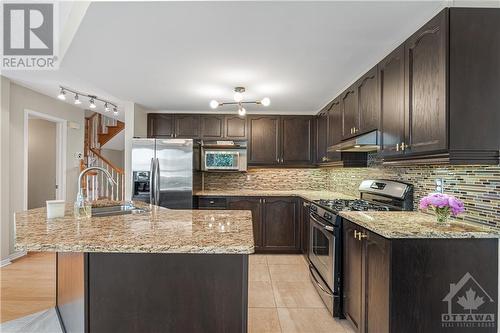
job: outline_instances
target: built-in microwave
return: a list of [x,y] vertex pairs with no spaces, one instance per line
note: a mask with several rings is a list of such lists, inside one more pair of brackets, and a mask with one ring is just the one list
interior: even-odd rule
[[232,141],[210,141],[208,142],[202,142],[201,149],[202,160],[201,167],[203,171],[212,172],[243,172],[247,171],[247,141],[241,141],[236,142]]

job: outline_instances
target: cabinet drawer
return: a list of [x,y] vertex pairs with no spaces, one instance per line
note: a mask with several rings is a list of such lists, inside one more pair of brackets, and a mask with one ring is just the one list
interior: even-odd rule
[[226,209],[227,207],[227,198],[221,197],[200,197],[198,201],[199,210],[200,209]]

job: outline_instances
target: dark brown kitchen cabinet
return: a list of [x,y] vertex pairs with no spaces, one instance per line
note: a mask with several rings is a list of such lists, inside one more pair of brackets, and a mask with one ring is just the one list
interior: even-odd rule
[[278,165],[280,162],[280,116],[251,116],[248,120],[248,164],[253,165]]
[[[447,313],[448,308],[444,299],[450,291],[450,283],[457,284],[467,272],[481,280],[481,287],[495,295],[498,291],[498,239],[410,238],[387,238],[343,218],[343,312],[358,333],[374,333],[383,332],[392,333],[443,332],[442,315]],[[497,302],[491,302],[487,311],[491,313],[497,313]],[[491,327],[485,327],[485,331],[496,332],[496,323]],[[456,296],[464,295],[468,287],[463,286]],[[486,257],[486,262],[476,259]],[[402,308],[407,315],[401,316]]]
[[226,115],[225,120],[225,137],[228,139],[239,140],[243,140],[247,139],[247,126],[246,117],[242,117],[235,115]]
[[381,94],[381,117],[382,145],[381,150],[384,157],[402,154],[401,144],[404,140],[405,126],[404,88],[404,47],[402,45],[390,54],[378,65]]
[[234,210],[250,210],[252,213],[253,228],[255,245],[255,251],[260,252],[263,246],[262,237],[263,228],[262,227],[263,222],[262,219],[262,198],[252,197],[229,197],[227,203],[227,209]]
[[309,166],[313,164],[314,155],[313,134],[313,117],[309,116],[250,116],[248,120],[248,164],[256,166]]
[[358,101],[356,85],[354,84],[344,92],[341,96],[340,100],[340,104],[342,112],[342,138],[345,139],[355,136],[359,131],[359,120]]
[[343,309],[345,317],[351,321],[357,332],[361,332],[363,304],[363,290],[362,285],[363,269],[362,244],[355,236],[355,232],[358,232],[355,225],[344,220],[343,227],[344,256],[343,261]]
[[200,125],[201,131],[200,135],[203,139],[214,140],[220,139],[224,138],[224,129],[225,119],[224,115],[201,115],[200,118]]
[[147,115],[147,133],[148,137],[173,137],[175,132],[174,129],[174,114],[151,114],[151,113]]
[[174,136],[181,138],[198,138],[200,134],[200,119],[199,115],[175,115],[174,119],[175,121],[175,132]]
[[359,126],[355,131],[355,135],[366,133],[380,128],[380,94],[378,76],[378,68],[375,66],[358,80],[356,84],[358,103]]
[[157,114],[150,114],[147,115],[148,122],[147,129],[148,137],[155,137],[160,138],[164,137],[195,138],[199,138],[199,116],[197,115]]
[[263,201],[263,246],[267,252],[280,252],[284,253],[291,252],[300,252],[300,242],[299,235],[298,214],[297,199],[288,197],[264,197]]
[[[330,147],[341,142],[342,138],[342,127],[343,129],[342,120],[342,114],[341,103],[340,98],[336,98],[332,103],[328,112],[328,147]],[[327,162],[337,162],[341,160],[341,153],[334,150],[328,149],[327,156]]]
[[405,42],[405,66],[406,88],[405,94],[406,100],[406,114],[405,141],[400,141],[406,154],[411,153],[428,152],[444,150],[448,147],[447,141],[448,135],[446,109],[447,111],[446,92],[447,35],[448,17],[446,10],[428,22]]
[[280,160],[282,165],[291,165],[295,166],[304,165],[309,165],[313,164],[314,152],[314,147],[312,138],[313,128],[313,118],[309,116],[281,116],[281,155]]
[[328,110],[329,106],[328,106],[316,116],[316,163],[322,164],[328,162],[327,156],[328,134]]

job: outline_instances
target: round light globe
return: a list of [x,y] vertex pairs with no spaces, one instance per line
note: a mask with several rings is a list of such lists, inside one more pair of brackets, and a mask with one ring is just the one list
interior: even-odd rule
[[270,99],[267,97],[266,97],[261,100],[261,104],[266,107],[270,105]]
[[211,100],[209,104],[212,109],[216,109],[219,105],[219,103],[215,100]]

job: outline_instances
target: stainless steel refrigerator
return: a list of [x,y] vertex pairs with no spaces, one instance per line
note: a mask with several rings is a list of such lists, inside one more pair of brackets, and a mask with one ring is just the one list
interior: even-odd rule
[[156,205],[174,209],[192,209],[193,168],[193,140],[189,139],[133,139],[132,144],[132,170],[133,192],[132,199],[147,202]]

